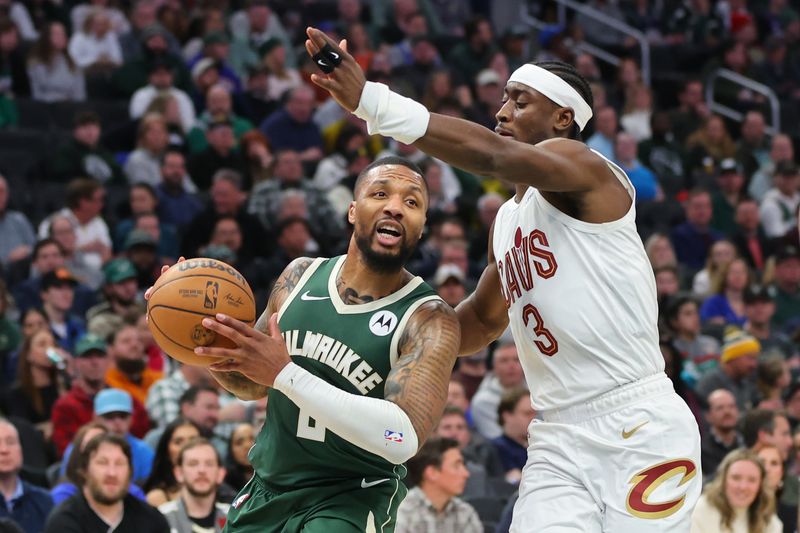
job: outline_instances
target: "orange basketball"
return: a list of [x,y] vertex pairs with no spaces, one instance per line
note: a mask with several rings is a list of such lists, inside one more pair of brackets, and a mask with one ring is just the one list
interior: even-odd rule
[[193,350],[197,346],[206,346],[236,348],[235,343],[202,326],[202,319],[220,312],[253,326],[256,319],[256,311],[253,293],[244,277],[230,265],[214,259],[204,258],[192,258],[174,265],[161,275],[152,289],[147,308],[149,328],[158,344],[166,354],[184,363],[203,367],[218,362],[217,358],[196,355]]

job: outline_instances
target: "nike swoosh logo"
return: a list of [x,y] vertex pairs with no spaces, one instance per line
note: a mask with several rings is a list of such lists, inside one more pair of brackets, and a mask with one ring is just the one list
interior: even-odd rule
[[648,423],[649,423],[649,420],[646,421],[638,425],[629,431],[626,431],[623,427],[622,434],[622,438],[624,439],[628,439],[642,427]]
[[380,484],[384,482],[389,481],[389,478],[381,479],[371,482],[367,482],[365,478],[362,478],[361,484],[361,488],[367,488]]
[[338,60],[340,56],[339,55],[338,53],[333,52],[329,52],[329,54],[334,60]]
[[308,293],[311,291],[307,291],[301,295],[301,300],[306,301],[313,301],[326,300],[331,298],[328,296],[313,296]]
[[324,67],[328,66],[328,63],[323,59],[318,59],[317,63],[320,65]]

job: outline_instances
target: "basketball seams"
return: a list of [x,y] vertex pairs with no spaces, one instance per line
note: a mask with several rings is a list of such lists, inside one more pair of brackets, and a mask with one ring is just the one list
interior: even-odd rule
[[[200,315],[205,317],[214,318],[215,314],[210,314],[199,311],[191,310],[181,307],[158,303],[148,308],[148,315],[152,315],[151,309],[164,308],[169,309],[174,311],[178,311],[196,315]],[[230,313],[225,313],[230,317],[245,323],[251,326],[255,321],[255,316],[252,320],[247,320],[234,316]]]
[[252,295],[252,290],[249,286],[249,284],[243,286],[233,281],[230,276],[221,276],[213,274],[195,273],[191,274],[184,274],[169,280],[160,285],[156,284],[152,293],[151,298],[162,288],[171,283],[193,277],[201,277],[221,280],[229,283],[237,288],[241,289],[255,307],[255,301]]

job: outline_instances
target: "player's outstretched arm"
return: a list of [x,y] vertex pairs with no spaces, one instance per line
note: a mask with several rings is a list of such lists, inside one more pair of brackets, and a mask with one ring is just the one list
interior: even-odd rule
[[440,300],[435,300],[424,304],[413,313],[398,343],[399,359],[387,377],[384,389],[386,399],[396,404],[408,417],[415,431],[419,445],[423,444],[438,422],[446,403],[449,382],[458,352],[461,330],[458,320],[452,308]]
[[[314,260],[310,258],[302,257],[294,260],[286,267],[273,286],[266,308],[253,328],[269,336],[269,320],[273,313],[277,313],[283,303],[298,283],[304,272]],[[265,397],[269,387],[257,383],[238,371],[219,372],[209,369],[212,375],[221,386],[242,400],[253,400]]]
[[494,222],[489,231],[487,265],[482,274],[474,291],[455,308],[461,327],[461,341],[459,351],[459,355],[471,355],[482,349],[499,337],[508,326],[509,320],[502,294],[499,275],[493,251],[493,242]]
[[367,121],[370,132],[392,137],[407,144],[413,144],[423,151],[450,164],[476,174],[504,179],[516,183],[554,192],[573,192],[588,191],[597,186],[599,179],[614,179],[603,160],[582,143],[563,139],[540,146],[535,146],[501,136],[481,126],[463,119],[430,113],[419,103],[391,92],[385,85],[367,82],[361,68],[347,51],[345,41],[338,44],[322,32],[314,28],[308,28],[306,46],[308,52],[317,62],[325,60],[325,50],[332,51],[339,63],[328,74],[312,74],[312,81],[329,92],[340,105]]

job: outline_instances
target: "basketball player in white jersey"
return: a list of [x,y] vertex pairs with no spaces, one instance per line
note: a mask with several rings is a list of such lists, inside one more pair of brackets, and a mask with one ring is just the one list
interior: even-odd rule
[[634,189],[623,171],[578,140],[592,113],[592,95],[587,83],[570,65],[560,63],[527,64],[514,71],[507,85],[495,132],[461,119],[429,113],[421,104],[390,91],[385,85],[368,82],[347,50],[316,29],[308,28],[307,50],[326,75],[312,75],[313,82],[329,91],[342,106],[368,122],[369,133],[387,135],[470,172],[516,183],[516,195],[499,210],[489,241],[488,264],[474,293],[456,309],[462,325],[461,354],[474,353],[498,337],[510,323],[531,393],[532,404],[544,420],[534,421],[529,429],[529,448],[511,532],[541,533],[568,532],[689,532],[691,512],[701,491],[699,431],[691,413],[666,376],[658,343],[656,290],[653,272],[635,228]]

